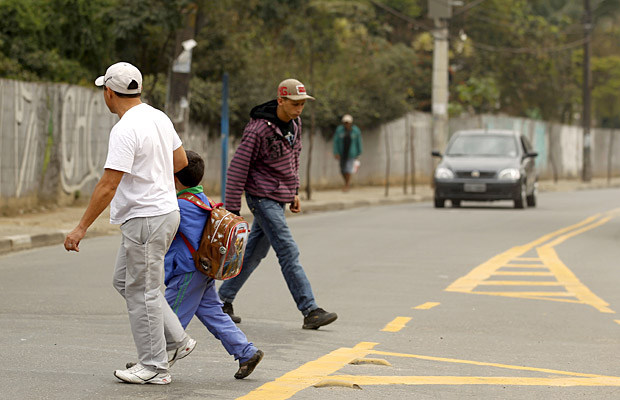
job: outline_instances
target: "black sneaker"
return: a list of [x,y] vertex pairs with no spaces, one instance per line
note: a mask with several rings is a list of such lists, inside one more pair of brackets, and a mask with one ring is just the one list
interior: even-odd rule
[[337,314],[332,312],[327,312],[321,308],[317,308],[309,313],[308,316],[304,317],[303,329],[317,329],[322,326],[327,325],[333,322],[337,319]]
[[224,302],[222,307],[222,311],[230,316],[233,322],[235,323],[239,323],[241,322],[241,318],[235,315],[234,314],[233,306],[232,303],[226,302]]
[[240,361],[238,370],[234,376],[236,379],[242,379],[250,375],[258,364],[263,358],[264,354],[261,350],[257,350],[255,354],[247,361],[242,363]]

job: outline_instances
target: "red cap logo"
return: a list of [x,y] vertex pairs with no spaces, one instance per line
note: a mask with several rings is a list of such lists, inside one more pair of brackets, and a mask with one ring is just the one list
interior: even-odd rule
[[287,86],[283,86],[279,87],[279,94],[281,97],[285,97],[291,95],[305,95],[306,91],[304,85],[298,85],[296,86],[295,87],[296,93],[290,92],[288,87]]

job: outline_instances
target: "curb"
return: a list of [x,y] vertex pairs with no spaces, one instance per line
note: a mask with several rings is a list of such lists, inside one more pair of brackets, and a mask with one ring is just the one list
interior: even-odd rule
[[30,235],[16,235],[0,237],[0,254],[29,249],[43,246],[54,245],[64,242],[65,237],[68,232],[59,230],[46,233],[42,233]]
[[[18,251],[31,249],[45,246],[58,245],[64,243],[65,238],[69,231],[67,230],[56,230],[47,233],[16,235],[0,237],[0,255]],[[305,205],[299,215],[303,215],[320,212],[344,210],[352,208],[407,203],[425,201],[432,199],[432,197],[419,195],[414,194],[406,198],[393,198],[361,200],[343,201],[337,201],[326,203]],[[97,236],[102,236],[107,234],[88,233],[85,239]],[[243,217],[252,222],[253,217],[251,213],[245,214],[244,212]],[[287,217],[296,215],[287,211]]]
[[[287,210],[286,215],[291,216],[303,215],[320,212],[336,211],[354,208],[431,201],[433,200],[433,194],[412,194],[410,195],[394,198],[386,197],[379,199],[361,199],[355,200],[326,202],[318,204],[304,204],[301,213],[294,214]],[[47,233],[42,233],[30,235],[16,235],[0,237],[0,255],[12,252],[47,246],[62,244],[69,230],[54,230]],[[561,188],[556,187],[557,183],[543,181],[539,188],[540,192],[567,191],[612,188],[616,188],[620,187],[620,183],[601,182],[588,184],[573,184],[571,188]],[[85,239],[98,236],[110,235],[106,233],[89,232]],[[253,216],[250,212],[241,214],[249,222],[253,220]]]

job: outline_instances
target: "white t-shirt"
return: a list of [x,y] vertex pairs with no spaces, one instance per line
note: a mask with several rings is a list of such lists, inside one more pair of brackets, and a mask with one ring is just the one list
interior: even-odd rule
[[163,215],[178,209],[174,182],[173,151],[183,145],[170,120],[163,112],[143,103],[129,109],[111,130],[107,157],[104,168],[125,172],[110,206],[110,223],[121,224],[131,218]]

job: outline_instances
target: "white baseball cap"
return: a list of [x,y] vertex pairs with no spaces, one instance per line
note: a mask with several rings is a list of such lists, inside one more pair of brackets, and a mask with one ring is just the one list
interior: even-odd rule
[[137,94],[141,93],[142,87],[142,75],[138,68],[127,62],[120,62],[110,66],[106,71],[105,75],[98,77],[95,81],[96,86],[105,86],[116,92],[124,94]]
[[353,117],[351,115],[347,114],[345,114],[342,118],[342,123],[352,123],[353,121]]

